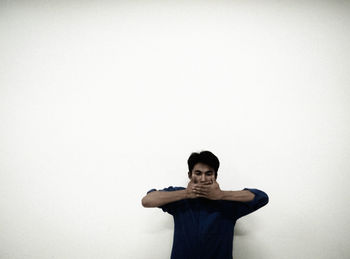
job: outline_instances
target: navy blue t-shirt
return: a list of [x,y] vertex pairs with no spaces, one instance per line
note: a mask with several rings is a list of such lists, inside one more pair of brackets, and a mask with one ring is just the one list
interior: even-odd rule
[[[215,201],[203,198],[189,199],[180,200],[175,202],[169,203],[160,207],[174,217],[174,233],[171,259],[232,259],[233,237],[236,220],[262,207],[268,203],[268,197],[266,193],[257,189],[244,188],[255,194],[255,198],[249,202],[241,202],[218,200]],[[184,187],[173,187],[171,186],[159,191],[171,191],[184,190]],[[156,190],[152,189],[148,193]]]

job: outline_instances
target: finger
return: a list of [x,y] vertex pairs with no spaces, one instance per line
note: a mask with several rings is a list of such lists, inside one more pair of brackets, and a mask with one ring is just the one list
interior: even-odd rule
[[204,190],[201,186],[197,185],[193,185],[195,186],[192,186],[192,190],[195,191],[203,191]]
[[195,186],[194,189],[196,190],[203,191],[207,191],[209,188],[209,186]]
[[200,192],[206,192],[207,190],[207,189],[200,187],[196,187],[192,188],[193,191]]
[[193,190],[195,188],[199,188],[201,186],[197,184],[193,184],[192,186]]
[[208,193],[202,190],[196,189],[195,190],[194,188],[193,193],[201,195],[205,195]]
[[199,185],[204,186],[212,184],[211,183],[211,181],[207,181],[199,183]]
[[210,185],[209,181],[208,183],[200,183],[193,185],[196,187],[202,188],[206,188],[210,186]]

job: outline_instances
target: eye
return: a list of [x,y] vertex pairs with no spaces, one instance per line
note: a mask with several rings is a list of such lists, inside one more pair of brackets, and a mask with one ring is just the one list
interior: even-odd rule
[[209,176],[213,175],[213,172],[206,172],[206,175]]

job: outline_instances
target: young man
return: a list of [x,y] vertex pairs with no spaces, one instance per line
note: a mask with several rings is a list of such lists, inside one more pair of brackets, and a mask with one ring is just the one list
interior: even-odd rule
[[236,220],[262,207],[268,203],[268,197],[266,193],[257,189],[250,189],[246,188],[240,191],[225,191],[221,190],[216,180],[220,162],[217,157],[209,151],[203,151],[199,153],[192,153],[187,161],[189,169],[188,176],[190,180],[186,188],[182,187],[169,187],[159,191],[152,188],[142,200],[143,207],[158,207],[174,216],[174,235],[171,259],[232,259],[233,237]]

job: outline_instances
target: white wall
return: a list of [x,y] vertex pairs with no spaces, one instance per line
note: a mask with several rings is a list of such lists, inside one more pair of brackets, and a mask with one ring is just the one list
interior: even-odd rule
[[0,259],[84,258],[161,259],[169,257],[172,242],[173,226],[172,218],[158,209],[143,209],[140,200],[149,189],[186,185],[187,159],[191,152],[207,149],[217,154],[221,161],[218,180],[223,189],[260,188],[270,195],[270,204],[237,222],[234,245],[235,259],[344,259],[350,257],[349,189],[350,69],[350,4],[345,1],[135,1],[82,1],[0,1]]

